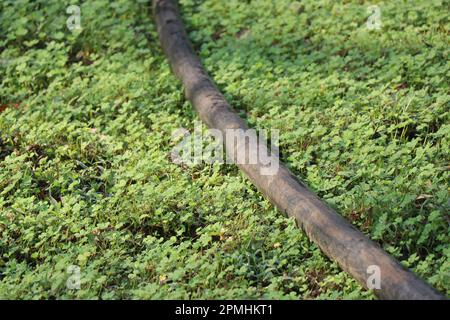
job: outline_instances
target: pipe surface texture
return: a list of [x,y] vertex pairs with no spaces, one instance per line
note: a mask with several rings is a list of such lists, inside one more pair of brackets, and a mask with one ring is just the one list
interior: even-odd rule
[[[367,288],[367,280],[371,275],[368,270],[379,267],[381,277],[380,288],[373,291],[380,299],[446,299],[424,281],[406,269],[397,261],[323,202],[286,168],[281,163],[275,173],[269,174],[263,172],[269,168],[259,160],[254,164],[237,163],[238,166],[257,187],[277,208],[296,220],[297,224],[307,235],[329,258],[337,262],[339,266]],[[207,126],[221,131],[225,137],[228,129],[248,130],[247,124],[232,109],[203,68],[199,59],[192,48],[179,13],[177,3],[171,0],[153,0],[154,16],[161,44],[172,70],[183,85],[187,97],[198,113],[200,118]],[[238,155],[246,152],[251,156],[268,150],[265,141],[253,143],[246,140],[225,139],[225,147],[228,154]],[[272,155],[278,160],[278,156]]]

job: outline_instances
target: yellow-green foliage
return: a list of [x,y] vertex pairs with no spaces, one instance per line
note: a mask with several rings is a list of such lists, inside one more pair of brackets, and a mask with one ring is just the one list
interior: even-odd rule
[[[275,209],[234,166],[225,165],[178,166],[170,161],[171,134],[177,127],[191,128],[197,119],[160,50],[147,1],[93,1],[4,0],[0,2],[0,226],[0,298],[360,298],[369,299],[373,297],[320,252],[294,224]],[[332,206],[386,250],[443,292],[449,294],[449,214],[449,85],[448,12],[445,1],[362,1],[210,0],[206,1],[182,0],[181,7],[189,34],[205,65],[231,103],[254,128],[280,129],[281,155],[286,164]],[[66,7],[71,4],[81,5],[81,31],[69,31],[66,25]],[[381,8],[381,30],[367,30],[368,6],[375,4]],[[68,266],[80,266],[81,289],[67,289]]]

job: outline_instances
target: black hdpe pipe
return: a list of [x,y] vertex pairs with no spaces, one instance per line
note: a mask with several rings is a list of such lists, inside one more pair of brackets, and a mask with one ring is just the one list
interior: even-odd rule
[[[285,167],[281,163],[276,173],[269,175],[260,174],[268,166],[258,160],[256,164],[237,163],[238,166],[265,196],[280,210],[296,220],[297,224],[322,251],[367,289],[368,271],[373,265],[379,268],[381,278],[379,289],[373,289],[376,296],[382,299],[447,299],[425,282],[403,266],[327,205]],[[248,130],[248,126],[234,111],[206,73],[199,59],[193,50],[182,22],[176,2],[172,0],[153,0],[154,16],[161,45],[174,73],[184,86],[186,95],[201,119],[208,127],[220,130],[225,137],[228,129]],[[252,143],[245,139],[236,142],[225,139],[225,147],[228,154],[238,155],[245,151],[254,155],[264,149],[267,144],[260,141]]]

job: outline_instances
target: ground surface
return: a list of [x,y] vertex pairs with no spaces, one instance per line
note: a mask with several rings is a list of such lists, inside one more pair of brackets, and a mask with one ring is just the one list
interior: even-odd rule
[[[68,30],[66,7],[78,1],[50,1],[2,0],[0,4],[0,276],[0,298],[365,298],[374,298],[321,253],[313,243],[267,201],[234,166],[205,164],[189,167],[172,164],[169,154],[174,145],[171,134],[179,126],[191,130],[197,119],[160,50],[146,1],[91,1],[81,4],[81,32]],[[366,24],[370,2],[307,0],[300,3],[281,0],[183,1],[182,11],[191,39],[208,69],[233,106],[257,129],[279,128],[282,157],[289,167],[334,208],[398,259],[443,292],[450,293],[449,204],[449,93],[448,4],[443,1],[375,1],[381,9],[382,30],[369,30]],[[81,290],[68,290],[66,282],[74,269],[69,266],[80,267]]]

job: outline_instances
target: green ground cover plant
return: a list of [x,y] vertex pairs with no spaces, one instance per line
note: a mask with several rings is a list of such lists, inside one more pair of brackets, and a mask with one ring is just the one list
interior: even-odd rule
[[[147,1],[85,1],[5,0],[0,2],[0,230],[0,298],[63,299],[229,299],[233,298],[320,299],[374,299],[373,293],[365,290],[328,258],[297,229],[294,222],[275,209],[234,166],[202,163],[190,168],[171,162],[172,132],[181,127],[191,129],[198,120],[161,51]],[[181,0],[181,9],[191,40],[213,78],[233,106],[255,129],[280,129],[280,148],[282,160],[331,206],[400,261],[445,294],[450,293],[449,166],[449,91],[448,2],[431,0],[391,1],[261,0],[255,1]],[[76,4],[81,8],[81,30],[68,30],[66,7]],[[366,23],[371,4],[381,8],[381,30],[369,30]],[[68,266],[80,267],[81,284],[79,290],[67,288]]]

